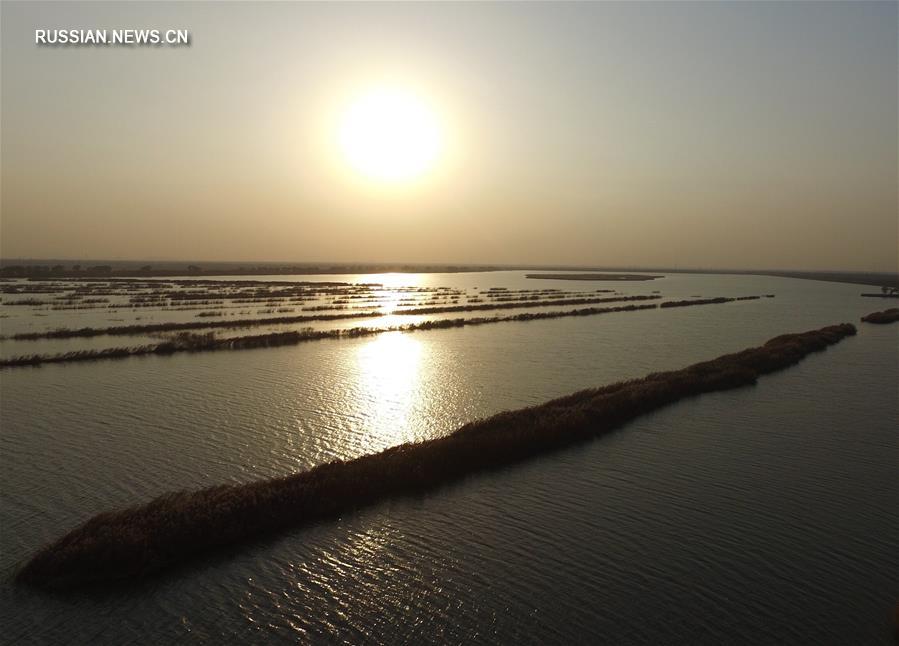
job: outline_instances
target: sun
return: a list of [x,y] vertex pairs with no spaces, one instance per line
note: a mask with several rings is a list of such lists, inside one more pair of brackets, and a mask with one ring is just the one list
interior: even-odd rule
[[361,95],[348,106],[341,119],[338,136],[341,150],[348,164],[357,172],[372,180],[388,183],[401,183],[416,179],[432,169],[440,155],[443,144],[440,124],[433,110],[417,95],[407,90],[395,88],[378,88]]

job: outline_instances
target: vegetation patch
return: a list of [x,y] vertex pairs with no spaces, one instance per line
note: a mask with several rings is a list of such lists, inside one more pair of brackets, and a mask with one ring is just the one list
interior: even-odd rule
[[[153,324],[136,324],[98,328],[66,328],[41,332],[27,332],[15,334],[9,337],[14,340],[29,340],[92,337],[106,335],[131,336],[163,332],[218,328],[231,328],[304,323],[316,321],[327,321],[385,316],[385,311],[369,311],[328,314],[314,314],[291,316],[209,321],[170,322]],[[581,298],[522,303],[499,303],[495,304],[413,308],[396,310],[390,313],[396,315],[422,315],[443,313],[509,309],[519,309],[557,305],[572,305],[655,300],[661,297],[655,295],[606,298]],[[270,309],[257,311],[257,313],[275,313]]]
[[762,345],[674,371],[651,374],[643,378],[579,392],[536,406],[502,413],[466,424],[446,437],[396,446],[382,452],[347,461],[334,461],[297,474],[240,485],[228,485],[166,494],[147,504],[97,515],[37,553],[16,573],[16,582],[47,588],[60,589],[148,575],[180,561],[286,529],[301,527],[395,495],[420,493],[474,473],[498,468],[606,434],[637,417],[688,397],[754,384],[759,376],[786,368],[856,332],[850,323],[802,333],[779,336]]
[[663,302],[659,307],[666,308],[671,308],[698,305],[715,304],[719,304],[738,301],[757,300],[761,298],[760,296],[744,296],[734,298],[722,297],[699,299],[672,301]]
[[665,277],[661,275],[630,274],[610,273],[542,273],[538,274],[526,274],[526,278],[531,279],[574,280],[581,281],[643,281],[652,280]]
[[[217,321],[202,323],[161,324],[122,326],[122,329],[136,330],[143,328],[146,332],[179,331],[172,339],[160,343],[126,347],[70,351],[64,353],[19,355],[0,360],[0,369],[62,363],[124,358],[145,355],[168,355],[178,352],[192,352],[249,349],[293,345],[309,341],[370,336],[390,332],[411,332],[509,322],[522,322],[569,317],[590,316],[618,312],[624,312],[690,305],[719,304],[760,297],[702,299],[693,301],[677,301],[672,304],[634,304],[610,307],[591,307],[559,311],[525,312],[505,316],[441,319],[388,327],[356,327],[348,329],[316,330],[307,327],[297,331],[287,331],[237,337],[217,338],[213,332],[191,333],[192,329],[214,327],[240,327],[241,321]],[[353,314],[327,317],[284,317],[276,319],[258,319],[255,324],[354,318]],[[600,302],[627,300],[645,300],[635,297],[620,299],[600,299]]]
[[872,313],[862,317],[860,321],[876,324],[887,324],[899,321],[899,308],[892,308],[886,310]]
[[211,332],[200,334],[188,332],[180,332],[170,340],[155,344],[94,350],[81,350],[55,354],[32,354],[0,359],[0,368],[8,368],[109,359],[115,359],[145,355],[168,355],[178,352],[191,352],[250,349],[294,345],[304,342],[328,339],[354,338],[398,331],[403,332],[421,331],[507,322],[520,322],[576,316],[585,316],[656,308],[655,304],[647,304],[600,308],[586,308],[562,311],[523,313],[500,317],[489,317],[442,319],[389,327],[357,327],[349,329],[319,330],[307,328],[297,331],[274,332],[266,334],[224,338],[218,338]]

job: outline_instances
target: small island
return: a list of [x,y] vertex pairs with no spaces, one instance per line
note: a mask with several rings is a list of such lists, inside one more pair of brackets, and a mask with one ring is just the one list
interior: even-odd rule
[[801,333],[777,336],[763,345],[670,371],[581,391],[540,404],[469,422],[446,436],[401,445],[346,461],[335,460],[298,473],[236,485],[221,485],[195,491],[177,491],[129,508],[98,514],[34,554],[14,576],[16,582],[41,588],[61,590],[140,578],[219,549],[335,517],[396,495],[416,495],[476,473],[499,469],[612,432],[632,420],[688,397],[757,384],[758,377],[788,368],[808,356],[857,333],[852,324],[840,324]]
[[899,321],[899,308],[892,308],[886,310],[872,313],[862,317],[860,321],[876,324],[887,324]]
[[550,273],[544,274],[526,274],[527,279],[577,280],[580,281],[647,281],[665,277],[661,275],[635,274],[601,273]]

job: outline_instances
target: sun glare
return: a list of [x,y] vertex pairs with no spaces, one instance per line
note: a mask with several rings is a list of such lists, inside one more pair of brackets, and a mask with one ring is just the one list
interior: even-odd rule
[[433,111],[415,94],[405,90],[382,88],[360,96],[348,108],[342,118],[339,134],[339,143],[346,160],[353,169],[371,179],[382,182],[405,182],[421,176],[433,167],[441,151],[442,135],[439,123]]
[[417,401],[423,355],[422,343],[411,335],[400,332],[389,332],[361,345],[357,353],[360,384],[364,392],[360,397],[368,403],[366,427],[367,439],[366,453],[373,453],[401,443],[411,441],[414,437],[409,421]]

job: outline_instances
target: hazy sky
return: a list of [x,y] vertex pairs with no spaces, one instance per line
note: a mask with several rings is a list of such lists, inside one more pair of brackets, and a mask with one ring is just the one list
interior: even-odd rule
[[[436,3],[3,3],[2,10],[2,201],[0,253],[5,258],[151,259],[531,263],[738,268],[896,270],[899,241],[898,201],[897,2],[702,2],[462,4]],[[411,89],[432,109],[444,133],[445,148],[430,173],[417,181],[386,186],[362,178],[349,167],[336,144],[339,117],[354,98],[376,84]],[[37,47],[34,28],[129,28],[190,29],[193,44],[183,48]]]

